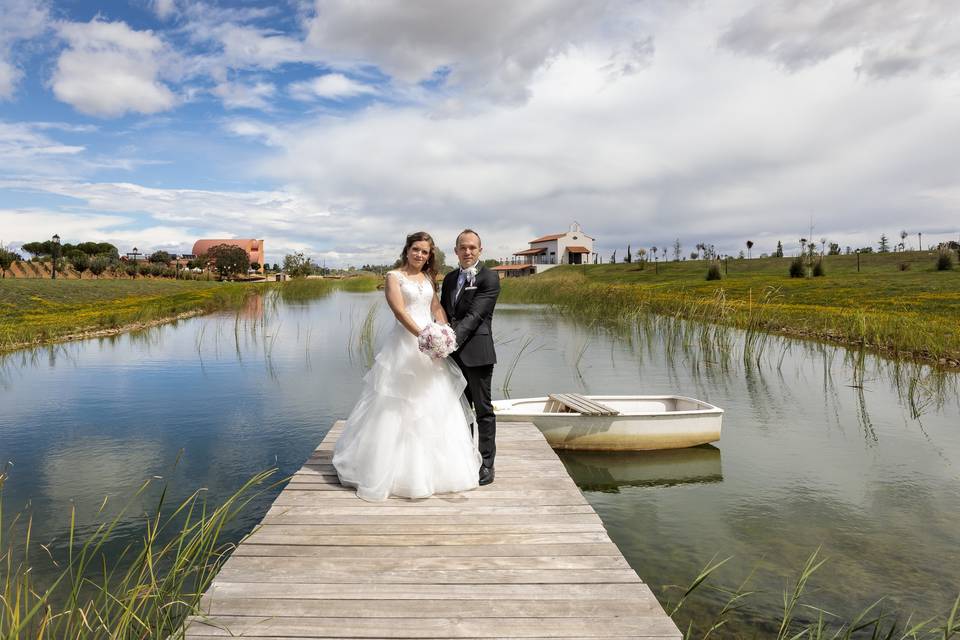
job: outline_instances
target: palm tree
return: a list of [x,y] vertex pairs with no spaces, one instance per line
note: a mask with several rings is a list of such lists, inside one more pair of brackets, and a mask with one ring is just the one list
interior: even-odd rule
[[751,251],[754,244],[752,240],[747,240],[746,243],[748,258],[752,257],[751,255]]

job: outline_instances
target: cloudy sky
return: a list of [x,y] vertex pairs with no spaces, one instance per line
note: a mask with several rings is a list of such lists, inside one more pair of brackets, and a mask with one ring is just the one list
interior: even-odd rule
[[749,238],[755,253],[771,251],[780,239],[789,252],[809,231],[845,246],[876,245],[881,234],[912,233],[906,244],[956,238],[960,232],[960,11],[955,0],[637,0],[472,0],[339,0],[235,1],[140,0],[82,1],[0,0],[0,244],[17,246],[58,233],[66,242],[110,241],[122,249],[188,251],[199,237],[264,237],[271,262],[298,250],[332,266],[393,260],[407,232],[428,229],[446,250],[464,225],[480,230],[488,258],[508,255],[536,236],[560,231],[578,220],[606,257],[614,248],[664,246],[679,238],[686,254],[700,241],[735,255]]

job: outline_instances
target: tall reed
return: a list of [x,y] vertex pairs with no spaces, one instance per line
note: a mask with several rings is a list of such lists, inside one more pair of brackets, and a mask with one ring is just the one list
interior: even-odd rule
[[[755,295],[751,289],[745,298],[730,299],[721,287],[711,295],[703,295],[676,283],[662,287],[588,281],[580,273],[546,278],[516,278],[504,283],[500,299],[505,302],[550,304],[579,317],[609,324],[634,323],[643,313],[747,330],[746,348],[742,355],[746,360],[756,360],[767,347],[766,335],[770,333],[805,338],[813,338],[882,353],[895,358],[911,357],[943,364],[960,363],[960,323],[928,319],[922,320],[907,309],[895,313],[849,306],[819,307],[815,305],[786,303],[779,289],[767,286]],[[700,327],[699,339],[717,341],[716,348],[725,351],[730,334],[722,330]]]
[[[276,471],[272,469],[256,474],[218,505],[209,504],[204,490],[199,490],[171,508],[166,503],[168,488],[163,486],[154,514],[144,515],[142,540],[112,553],[114,534],[152,482],[147,480],[114,518],[101,522],[86,539],[79,539],[75,513],[72,509],[65,558],[32,540],[32,517],[18,513],[9,524],[4,522],[0,499],[0,583],[0,638],[11,640],[26,638],[58,640],[66,638],[82,640],[98,638],[181,638],[185,618],[197,611],[202,595],[235,545],[227,540],[226,529],[253,499],[277,486],[268,482]],[[36,578],[39,556],[58,570],[46,582]],[[9,534],[22,530],[23,542],[16,551]],[[3,472],[0,476],[0,495],[7,476]]]
[[[818,547],[809,556],[791,586],[781,594],[782,603],[779,612],[773,617],[749,613],[750,602],[761,592],[748,589],[747,585],[754,574],[752,570],[736,587],[728,588],[715,584],[716,572],[730,561],[729,557],[719,561],[712,558],[687,587],[669,587],[681,592],[675,602],[667,601],[666,610],[677,623],[687,622],[683,634],[684,640],[704,640],[721,637],[769,637],[778,640],[848,640],[855,638],[910,640],[948,640],[960,635],[960,593],[949,611],[940,616],[916,620],[909,614],[905,619],[882,611],[882,599],[868,605],[851,619],[846,620],[808,601],[807,592],[816,572],[827,563]],[[724,594],[726,600],[715,614],[699,613],[695,618],[686,619],[684,608],[702,590],[711,590]]]

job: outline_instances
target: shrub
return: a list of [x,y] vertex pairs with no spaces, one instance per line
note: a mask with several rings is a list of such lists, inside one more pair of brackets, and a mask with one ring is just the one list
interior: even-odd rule
[[910,269],[910,263],[906,262],[902,262],[898,264],[898,269],[901,271],[906,271]]
[[937,265],[937,270],[942,271],[953,270],[953,258],[951,253],[947,251],[941,251],[938,256],[936,267]]
[[148,258],[149,263],[165,265],[173,260],[173,256],[169,253],[165,251],[159,250],[152,253]]
[[67,254],[67,260],[75,270],[82,273],[84,271],[89,268],[90,262],[90,255],[78,250],[73,250]]
[[825,267],[823,265],[822,260],[818,260],[818,262],[814,265],[813,272],[813,277],[822,277],[826,275]]
[[98,255],[91,258],[89,266],[90,271],[96,276],[99,277],[109,266],[109,261],[107,257],[100,255]]
[[805,266],[803,262],[802,258],[798,257],[791,261],[789,269],[789,274],[791,278],[800,278],[805,277]]
[[21,259],[19,255],[0,246],[0,272],[4,272],[2,277],[5,277],[5,270],[10,269],[13,262]]
[[706,280],[719,280],[723,277],[721,275],[720,265],[714,262],[709,266],[706,277]]

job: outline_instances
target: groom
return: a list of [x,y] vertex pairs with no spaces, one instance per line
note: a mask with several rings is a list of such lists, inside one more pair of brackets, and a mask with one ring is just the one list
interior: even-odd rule
[[494,481],[494,471],[496,420],[491,400],[491,382],[496,356],[492,334],[492,319],[500,288],[499,275],[482,265],[479,260],[482,249],[479,234],[467,228],[457,236],[455,250],[460,266],[444,278],[441,291],[441,304],[456,335],[458,350],[451,355],[462,371],[467,383],[465,394],[475,411],[479,450],[482,457],[482,464],[479,474],[479,485],[487,485]]

